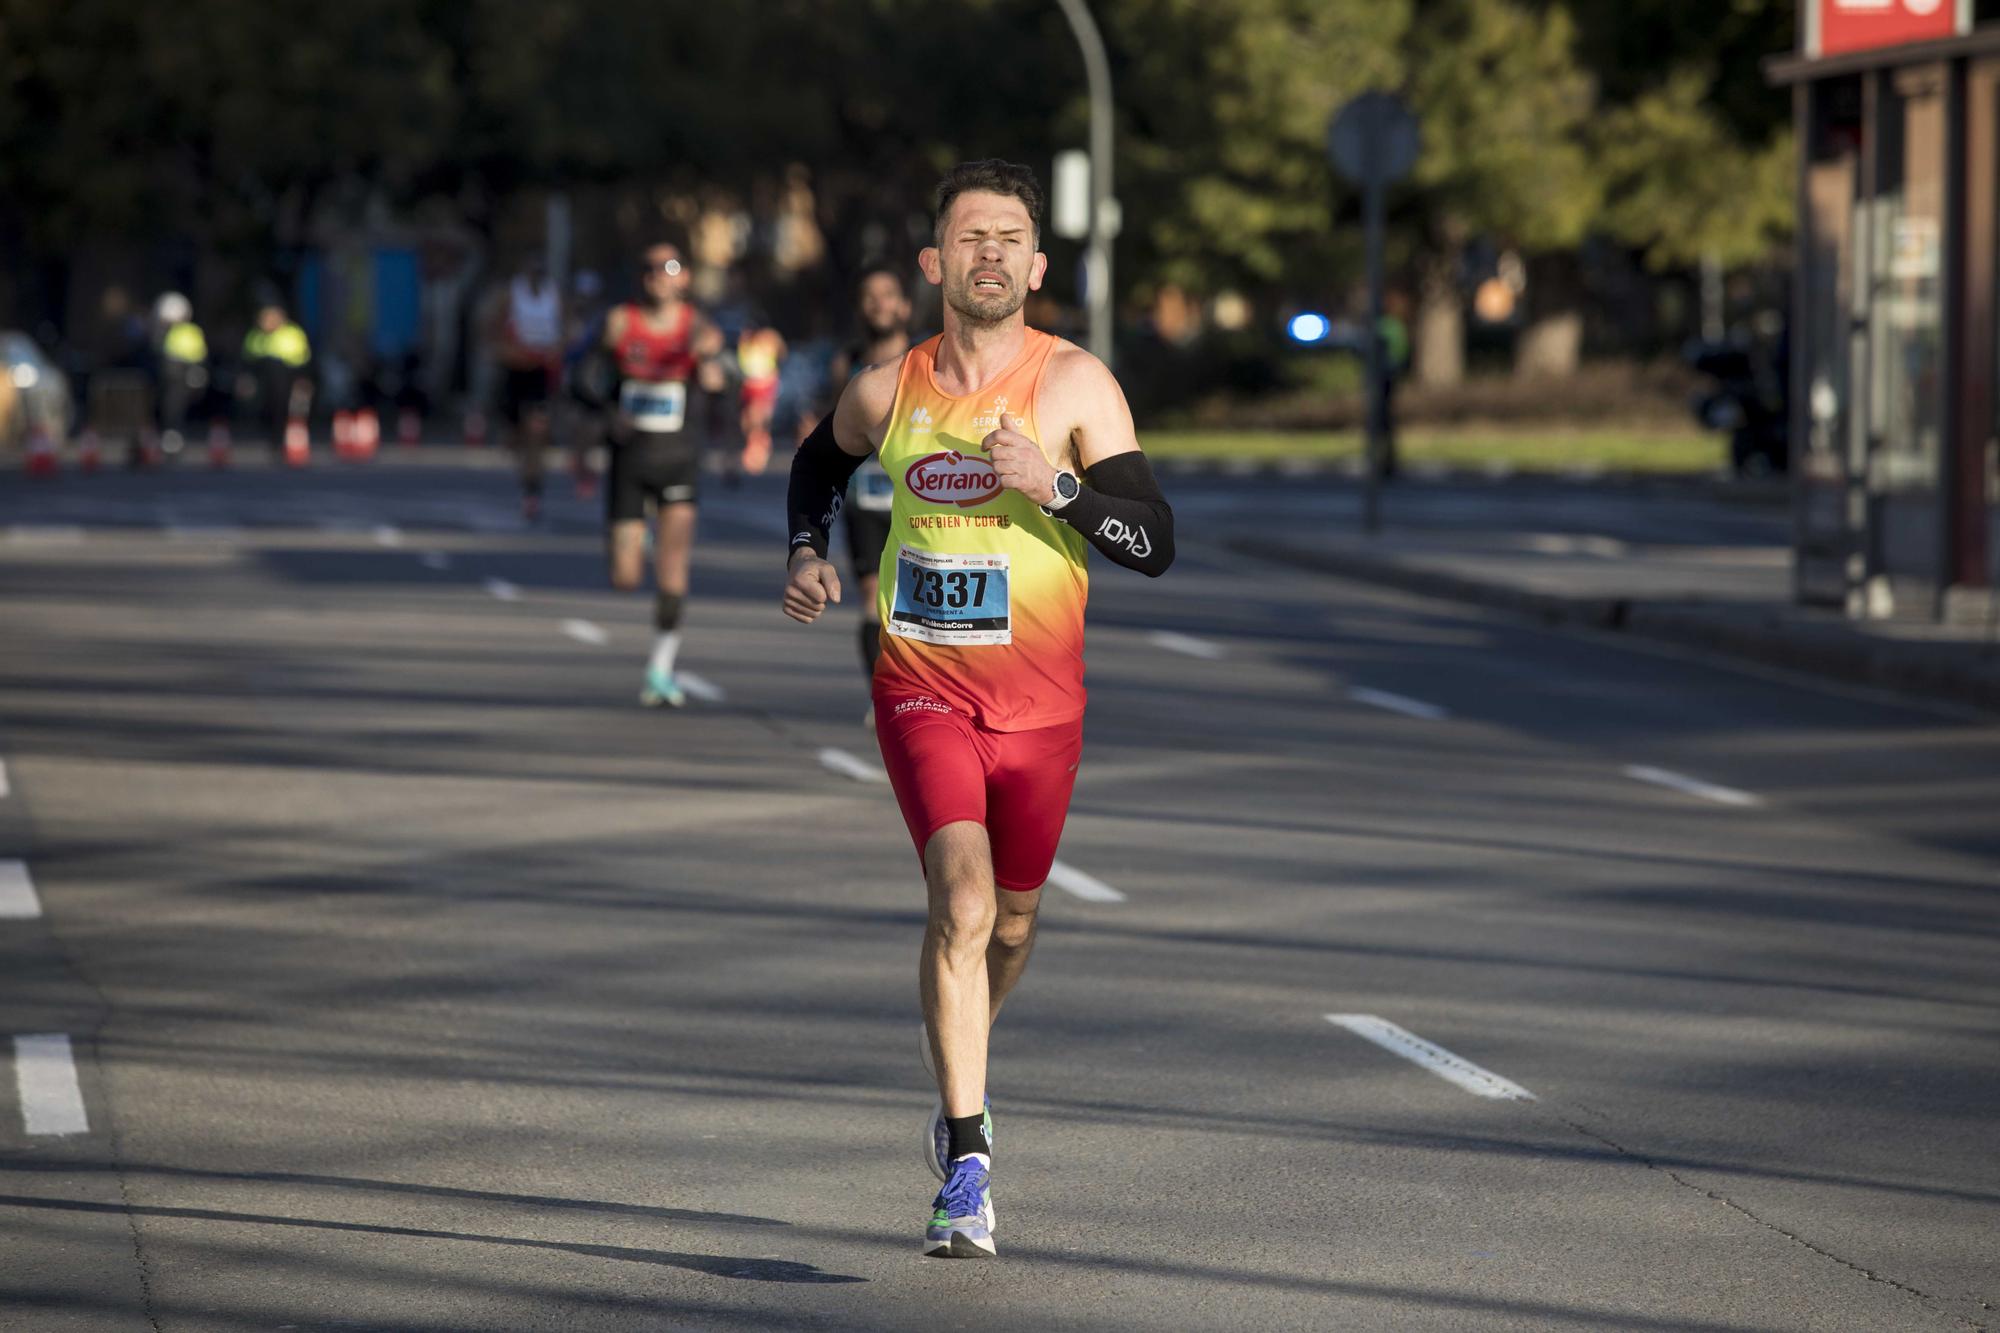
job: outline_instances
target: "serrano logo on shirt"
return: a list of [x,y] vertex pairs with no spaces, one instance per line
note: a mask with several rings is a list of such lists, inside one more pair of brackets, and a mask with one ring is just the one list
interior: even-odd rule
[[918,459],[906,470],[905,487],[915,497],[933,504],[953,504],[963,507],[973,507],[997,496],[1002,489],[997,474],[990,463],[982,458],[968,456],[955,449],[931,454]]

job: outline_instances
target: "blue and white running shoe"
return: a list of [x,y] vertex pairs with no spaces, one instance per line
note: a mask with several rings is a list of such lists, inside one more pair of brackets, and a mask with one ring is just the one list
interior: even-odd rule
[[649,708],[680,708],[686,705],[686,694],[673,675],[648,669],[639,698],[642,705]]
[[990,1192],[990,1158],[973,1153],[951,1162],[951,1174],[935,1199],[922,1253],[927,1257],[988,1258],[998,1255],[992,1235],[995,1223]]

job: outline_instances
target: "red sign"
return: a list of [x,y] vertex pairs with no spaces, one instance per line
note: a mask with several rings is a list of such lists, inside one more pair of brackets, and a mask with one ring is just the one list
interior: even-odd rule
[[1812,0],[1806,12],[1808,55],[1826,56],[1947,38],[1970,31],[1970,0]]

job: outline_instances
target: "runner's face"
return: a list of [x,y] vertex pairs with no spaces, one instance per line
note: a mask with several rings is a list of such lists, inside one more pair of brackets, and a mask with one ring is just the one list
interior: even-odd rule
[[863,324],[872,335],[880,337],[898,331],[906,326],[910,317],[910,305],[899,282],[887,273],[877,273],[866,279],[861,288],[859,302]]
[[1025,205],[1014,196],[970,191],[956,198],[940,232],[939,244],[920,255],[927,279],[941,286],[945,304],[970,323],[989,325],[1006,322],[1020,312],[1030,291],[1040,289],[1047,257],[1036,251],[1033,223]]
[[662,303],[679,297],[685,292],[690,278],[677,250],[667,245],[649,250],[642,260],[642,286],[650,299]]

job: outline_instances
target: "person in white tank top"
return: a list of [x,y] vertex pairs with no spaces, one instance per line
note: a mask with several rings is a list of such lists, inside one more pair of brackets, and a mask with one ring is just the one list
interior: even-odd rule
[[539,257],[532,257],[510,281],[499,304],[496,343],[504,375],[502,411],[509,427],[509,443],[515,455],[521,488],[523,517],[531,522],[539,518],[547,449],[552,436],[551,407],[561,363],[563,318],[561,294]]

